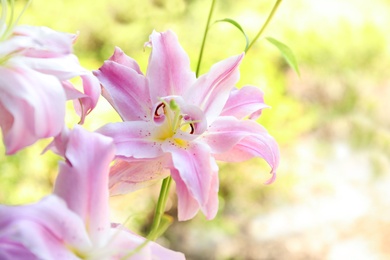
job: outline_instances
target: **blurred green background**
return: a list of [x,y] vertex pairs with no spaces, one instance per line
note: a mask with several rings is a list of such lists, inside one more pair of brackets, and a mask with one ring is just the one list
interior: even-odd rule
[[[241,67],[241,78],[238,86],[255,85],[265,91],[265,100],[272,108],[265,111],[259,120],[279,142],[281,151],[281,162],[276,183],[267,186],[262,183],[269,177],[269,168],[261,159],[255,159],[239,164],[220,164],[220,210],[215,220],[207,221],[200,212],[194,220],[186,222],[175,222],[159,242],[173,249],[184,252],[188,259],[388,259],[390,255],[389,239],[390,233],[390,131],[390,81],[388,77],[390,64],[390,37],[388,26],[390,22],[390,2],[383,0],[364,1],[360,0],[297,0],[283,2],[264,36],[271,36],[285,43],[294,51],[301,70],[301,78],[293,72],[275,48],[263,39],[250,50]],[[176,32],[182,45],[189,55],[194,71],[211,0],[83,0],[34,0],[22,18],[20,24],[48,26],[56,30],[80,34],[74,49],[82,65],[92,70],[99,68],[117,45],[140,63],[141,68],[145,71],[150,50],[143,50],[143,46],[152,30],[161,31],[171,29]],[[49,152],[39,155],[49,140],[44,140],[12,156],[5,156],[1,145],[0,170],[0,204],[17,204],[34,202],[50,193],[57,171],[58,157]],[[125,196],[112,197],[112,221],[123,222],[130,216],[126,226],[143,235],[151,220],[159,189],[157,185]],[[219,0],[212,20],[231,18],[240,23],[250,38],[254,38],[275,2],[267,0]],[[246,42],[240,32],[230,24],[218,23],[211,27],[201,71],[205,73],[216,62],[243,51]],[[86,128],[93,130],[108,122],[120,120],[102,98],[98,107],[87,119]],[[169,213],[176,218],[176,198],[174,192],[168,202]],[[69,126],[78,122],[71,109],[67,120]],[[24,1],[17,1],[19,9]]]

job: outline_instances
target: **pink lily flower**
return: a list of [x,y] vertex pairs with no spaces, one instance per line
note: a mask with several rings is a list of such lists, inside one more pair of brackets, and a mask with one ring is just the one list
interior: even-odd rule
[[[70,34],[58,32],[45,27],[6,25],[7,1],[1,0],[3,13],[0,22],[0,123],[7,154],[13,154],[25,147],[34,143],[39,139],[55,136],[60,133],[64,125],[65,109],[65,100],[76,100],[75,105],[77,111],[81,117],[81,123],[83,123],[86,115],[95,107],[99,97],[101,89],[98,81],[91,72],[81,67],[76,56],[72,52],[72,46],[77,37]],[[80,76],[83,82],[83,92],[78,91],[68,79]]]
[[110,191],[112,195],[128,192],[170,175],[176,183],[176,188],[178,199],[178,220],[189,220],[201,209],[208,219],[214,218],[218,208],[218,167],[215,160],[234,162],[242,161],[255,157],[263,157],[271,167],[272,178],[266,183],[272,183],[276,176],[275,172],[279,161],[279,152],[278,145],[262,126],[254,121],[260,114],[262,109],[267,107],[263,101],[263,93],[255,87],[247,86],[236,90],[235,85],[239,78],[239,65],[245,54],[231,57],[214,65],[207,74],[197,78],[190,68],[189,58],[179,43],[175,34],[171,30],[161,33],[153,32],[147,45],[152,47],[146,76],[141,72],[137,63],[117,48],[112,56],[99,70],[94,72],[103,86],[102,94],[112,105],[125,122],[109,123],[97,131],[113,138],[117,149],[117,161],[110,173]]
[[165,249],[157,244],[128,231],[123,226],[109,223],[108,184],[109,165],[114,156],[115,149],[111,138],[95,133],[88,132],[79,126],[75,126],[74,130],[64,134],[66,142],[62,143],[61,149],[65,152],[66,161],[60,163],[60,172],[55,184],[54,194],[46,197],[36,204],[20,206],[8,206],[0,205],[0,259],[39,259],[52,260],[91,259],[137,259],[141,260],[168,259],[180,260],[185,259],[184,254]]

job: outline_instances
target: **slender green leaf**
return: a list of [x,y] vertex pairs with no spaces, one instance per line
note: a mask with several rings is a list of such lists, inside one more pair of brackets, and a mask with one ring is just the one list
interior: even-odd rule
[[271,37],[266,37],[267,40],[276,47],[280,51],[282,55],[293,70],[300,76],[300,72],[299,69],[298,64],[294,55],[292,51],[288,46],[281,42]]
[[249,41],[248,37],[241,26],[240,25],[240,24],[232,19],[228,18],[225,18],[225,19],[215,21],[217,22],[215,23],[220,22],[226,22],[231,24],[241,31],[245,38],[246,42],[245,50],[244,50],[246,53],[246,49],[247,51],[249,45]]

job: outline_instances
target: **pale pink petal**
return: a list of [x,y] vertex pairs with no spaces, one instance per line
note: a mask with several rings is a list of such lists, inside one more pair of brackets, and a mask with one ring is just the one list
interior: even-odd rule
[[69,100],[74,100],[86,97],[86,95],[81,92],[82,91],[77,90],[73,84],[69,81],[62,81],[62,85],[64,89],[66,95],[66,99]]
[[[275,175],[279,162],[279,149],[277,144],[273,137],[269,135],[267,131],[260,125],[254,121],[250,120],[239,120],[233,117],[219,117],[210,127],[207,133],[204,137],[204,141],[208,144],[214,156],[217,160],[232,162],[240,162],[255,157],[264,158],[271,167],[271,173]],[[271,180],[275,179],[274,175]]]
[[83,83],[84,97],[78,98],[80,99],[73,101],[78,103],[80,106],[78,106],[76,104],[75,108],[81,118],[79,123],[83,124],[86,116],[87,115],[96,107],[101,91],[100,85],[98,79],[90,73],[87,73],[84,75],[79,76],[81,77]]
[[208,220],[214,219],[218,211],[219,202],[218,197],[219,185],[218,168],[218,167],[215,163],[215,166],[216,170],[212,172],[210,189],[209,194],[209,196],[206,204],[202,207],[202,211],[205,215]]
[[[164,151],[171,153],[173,166],[178,172],[181,179],[187,188],[189,193],[199,204],[202,210],[210,210],[206,205],[211,193],[213,192],[211,188],[212,179],[212,175],[217,169],[216,163],[210,153],[209,149],[205,144],[193,142],[184,147],[179,147],[173,142],[165,142],[163,146]],[[210,216],[209,212],[205,212],[206,216]],[[182,193],[185,193],[184,188]]]
[[87,227],[88,232],[95,243],[100,244],[100,240],[104,239],[109,226],[109,222],[108,213],[109,209],[108,204],[108,180],[109,166],[114,157],[114,147],[112,139],[97,133],[91,133],[76,125],[74,129],[69,134],[65,155],[66,161],[60,164],[60,171],[55,184],[54,193],[63,198],[66,202],[69,208],[81,217]]
[[30,251],[30,250],[20,243],[14,241],[10,239],[2,237],[0,237],[0,259],[5,260],[26,259],[34,260],[38,258]]
[[104,62],[104,65],[98,70],[93,72],[100,81],[104,89],[103,95],[111,104],[125,121],[129,120],[146,120],[150,118],[152,106],[151,102],[146,78],[135,70],[119,63],[110,60]]
[[46,27],[40,26],[42,27],[34,26],[23,25],[15,27],[13,33],[12,38],[22,38],[26,43],[26,40],[29,44],[28,49],[27,47],[22,55],[32,57],[48,58],[60,56],[65,55],[72,53],[72,47],[75,36],[74,34],[71,34],[59,32]]
[[119,226],[111,229],[111,235],[112,239],[110,242],[109,247],[111,255],[111,258],[104,258],[107,259],[120,259],[143,260],[184,260],[185,258],[182,253],[173,251],[165,248],[152,241],[146,241],[146,239],[128,231],[121,226]]
[[127,67],[131,69],[136,71],[137,73],[142,75],[144,73],[142,73],[138,64],[135,60],[125,54],[119,47],[115,47],[114,53],[109,59],[109,60]]
[[254,119],[258,118],[261,114],[262,109],[270,107],[264,104],[263,92],[256,87],[250,86],[245,86],[240,89],[233,89],[230,93],[229,99],[227,101],[222,111],[221,116],[233,116],[239,119],[249,116],[250,119]]
[[69,134],[70,130],[65,126],[64,127],[61,132],[61,133],[54,137],[52,142],[46,147],[45,148],[42,153],[44,153],[49,150],[50,150],[59,155],[62,157],[65,157],[65,155],[69,138]]
[[[77,102],[81,102],[82,107],[76,106],[78,112],[81,117],[81,122],[84,122],[85,117],[96,105],[101,92],[100,83],[91,72],[85,69],[80,65],[76,56],[71,54],[65,56],[50,58],[43,58],[19,56],[14,57],[7,62],[9,66],[18,67],[27,67],[48,75],[52,75],[58,78],[59,80],[64,82],[64,88],[69,91],[71,84],[64,81],[80,76],[83,83],[82,85],[84,94]],[[66,95],[69,97],[72,95]]]
[[78,259],[70,249],[76,249],[80,251],[87,251],[91,249],[92,245],[88,237],[83,223],[79,217],[67,208],[63,200],[55,196],[49,196],[37,203],[23,206],[4,206],[0,205],[0,241],[5,241],[10,247],[0,249],[11,250],[18,248],[28,256],[28,251],[38,259]]
[[13,37],[1,42],[0,43],[0,57],[5,58],[11,58],[12,55],[17,54],[22,54],[24,50],[29,48],[34,45],[34,43],[33,39],[26,37]]
[[173,169],[172,171],[171,169],[171,175],[176,184],[176,191],[178,202],[177,209],[178,207],[178,220],[180,221],[184,221],[192,219],[196,215],[200,208],[199,202],[197,201],[189,191],[187,186],[181,178],[177,170]]
[[62,83],[66,96],[67,100],[73,100],[76,113],[80,116],[80,124],[83,124],[87,115],[96,107],[101,91],[100,84],[97,78],[90,73],[80,76],[82,80],[83,84],[84,93],[83,93],[76,89],[72,83],[68,81],[63,81]]
[[156,130],[153,122],[135,121],[128,121],[126,122],[112,123],[104,125],[96,131],[100,133],[113,138],[117,150],[116,155],[127,157],[142,158],[140,159],[151,158],[155,158],[164,154],[161,148],[161,143],[155,140],[156,139],[151,137],[154,136]]
[[7,64],[14,67],[27,67],[33,69],[42,73],[52,75],[57,77],[61,81],[70,79],[75,77],[81,75],[88,73],[88,71],[79,65],[78,59],[75,55],[71,54],[63,56],[50,58],[31,57],[21,56],[15,56],[8,60]]
[[214,120],[221,112],[227,101],[231,90],[232,90],[239,79],[239,66],[245,54],[231,57],[212,66],[208,73],[199,77],[194,85],[185,93],[184,98],[186,100],[191,104],[199,106],[203,110],[206,115],[208,124],[211,124]]
[[168,259],[173,260],[184,260],[186,259],[184,254],[180,252],[172,251],[174,250],[169,250],[163,247],[156,243],[152,242],[149,246],[151,251],[152,259],[150,260],[164,260]]
[[[72,54],[72,46],[76,37],[72,34],[62,33],[53,30],[46,27],[22,26],[15,27],[11,38],[2,43],[0,52],[1,56],[5,56],[4,61],[6,67],[18,68],[24,70],[30,69],[45,74],[54,76],[61,81],[65,81],[76,77],[81,76],[83,83],[84,96],[79,99],[76,104],[76,109],[79,113],[81,117],[81,123],[83,123],[86,115],[95,107],[101,92],[100,84],[97,79],[93,76],[91,72],[81,67],[76,56]],[[74,96],[75,91],[69,92],[68,84],[64,83],[64,87],[67,92],[67,97]],[[1,52],[5,49],[6,53]]]
[[150,43],[152,47],[152,51],[149,59],[149,63],[146,75],[149,81],[150,93],[153,103],[157,102],[161,98],[166,96],[175,95],[181,96],[195,81],[195,74],[191,71],[189,58],[179,43],[177,37],[174,32],[169,30],[165,32],[159,33],[154,31],[150,37]]
[[150,159],[127,161],[124,157],[121,161],[121,159],[117,159],[115,163],[110,170],[109,183],[110,195],[114,195],[125,194],[154,184],[158,181],[168,176],[169,176],[169,170],[164,167],[166,163],[166,159],[165,156],[154,159]]
[[33,143],[39,139],[57,135],[61,130],[64,124],[65,108],[65,93],[59,81],[55,78],[51,76],[42,74],[32,70],[24,69],[0,67],[0,102],[3,108],[0,112],[0,124],[2,128],[4,141],[7,148],[7,154],[11,154]]

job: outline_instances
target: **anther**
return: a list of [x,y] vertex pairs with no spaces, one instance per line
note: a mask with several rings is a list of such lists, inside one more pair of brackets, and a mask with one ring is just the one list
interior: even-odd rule
[[162,108],[164,111],[165,105],[165,103],[160,103],[156,108],[154,115],[157,117],[161,115],[162,114],[164,113],[162,112],[163,113],[159,113],[159,110]]

